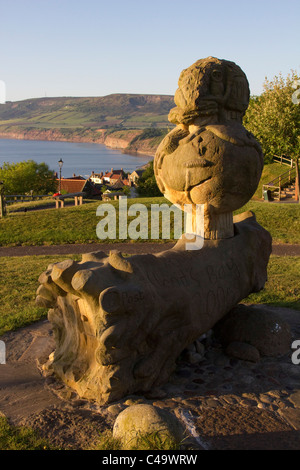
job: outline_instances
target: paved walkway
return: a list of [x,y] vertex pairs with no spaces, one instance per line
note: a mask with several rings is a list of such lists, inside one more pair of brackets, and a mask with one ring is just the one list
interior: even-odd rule
[[[103,251],[107,253],[111,250],[117,250],[129,254],[155,253],[169,249],[173,247],[176,243],[158,243],[136,242],[134,243],[112,243],[108,244],[102,243],[80,244],[76,244],[41,246],[24,246],[0,247],[0,257],[7,256],[23,256],[46,255],[80,254],[95,251]],[[272,253],[279,256],[300,256],[300,244],[273,244]]]

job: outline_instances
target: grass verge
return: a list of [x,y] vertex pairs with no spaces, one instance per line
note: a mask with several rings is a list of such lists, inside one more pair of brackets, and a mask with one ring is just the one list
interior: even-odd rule
[[21,427],[11,426],[7,420],[4,416],[0,416],[0,450],[55,450],[46,440],[39,437],[31,428],[20,426]]
[[[40,437],[32,428],[21,426],[14,426],[10,425],[5,417],[0,415],[0,450],[64,450],[64,448],[57,448],[50,444],[48,440]],[[135,446],[132,446],[131,450],[159,450],[163,451],[170,450],[179,450],[181,445],[170,439],[162,438],[159,433],[152,433],[150,434],[140,435],[140,436]],[[112,431],[108,430],[100,434],[96,442],[87,446],[86,450],[97,450],[114,451],[125,450],[122,446],[121,441],[113,437]]]
[[[58,262],[69,257],[67,256],[60,257],[58,256],[46,256],[28,257],[17,258],[9,257],[0,258],[0,290],[1,294],[0,313],[0,336],[4,333],[27,325],[46,317],[48,311],[35,305],[36,291],[39,285],[38,280],[39,275],[44,271],[51,262]],[[72,259],[80,259],[80,257],[72,255]]]
[[[79,206],[72,206],[59,209],[47,209],[29,212],[15,213],[10,213],[7,217],[0,219],[0,246],[33,245],[43,245],[97,243],[113,243],[123,241],[130,241],[130,238],[120,238],[118,224],[119,220],[118,201],[111,201],[111,207],[115,210],[117,223],[116,236],[112,239],[107,238],[99,239],[96,232],[97,224],[106,217],[106,212],[101,216],[97,216],[96,212],[99,205],[104,203],[99,201]],[[271,233],[274,243],[300,244],[300,204],[272,203],[251,201],[234,213],[239,213],[249,210],[254,212],[259,223]],[[167,239],[162,239],[161,229],[158,239],[151,239],[150,209],[152,204],[171,204],[164,197],[159,198],[146,198],[128,199],[128,208],[134,204],[142,204],[148,209],[148,238],[135,240],[142,241],[160,242],[174,239],[172,222],[171,220],[170,234]],[[133,222],[135,226],[140,214],[127,217],[127,227],[129,228]],[[147,219],[141,219],[143,227],[147,226]]]

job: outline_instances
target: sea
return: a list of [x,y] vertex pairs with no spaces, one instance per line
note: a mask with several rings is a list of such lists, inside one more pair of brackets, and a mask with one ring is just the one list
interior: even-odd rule
[[11,163],[15,163],[28,160],[33,160],[38,163],[46,163],[53,172],[59,173],[59,166],[58,161],[62,159],[63,163],[61,176],[65,178],[71,177],[75,174],[77,176],[89,177],[93,171],[97,173],[108,171],[112,168],[117,169],[122,169],[126,172],[132,172],[154,159],[151,156],[138,154],[134,155],[124,153],[120,150],[107,148],[106,145],[90,143],[59,142],[55,141],[43,141],[8,139],[0,139],[0,168],[4,162]]

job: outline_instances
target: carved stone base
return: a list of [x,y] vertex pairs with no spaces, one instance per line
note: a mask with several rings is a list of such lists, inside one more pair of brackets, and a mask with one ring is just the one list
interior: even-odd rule
[[123,258],[120,253],[112,251],[109,256],[99,252],[83,255],[81,263],[69,260],[49,266],[48,270],[40,276],[40,286],[37,293],[37,304],[50,308],[49,319],[53,326],[56,347],[44,369],[53,371],[63,382],[75,390],[79,396],[103,404],[117,400],[129,394],[146,392],[167,382],[175,367],[176,360],[182,351],[197,338],[210,329],[239,302],[250,294],[263,288],[267,278],[267,265],[271,250],[271,236],[256,221],[252,213],[245,213],[235,219],[235,236],[222,240],[206,240],[202,249],[187,252],[184,240],[180,240],[173,249],[157,254],[139,255]]

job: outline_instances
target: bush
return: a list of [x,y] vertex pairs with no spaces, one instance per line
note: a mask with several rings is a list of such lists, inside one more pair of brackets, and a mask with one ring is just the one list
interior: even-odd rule
[[13,194],[24,194],[28,193],[37,194],[48,194],[56,191],[56,180],[53,171],[50,170],[47,164],[43,163],[38,164],[32,160],[24,161],[18,163],[4,163],[0,171],[0,181],[3,181],[4,187],[4,192],[6,195]]
[[266,163],[271,162],[274,155],[281,155],[296,156],[300,154],[300,105],[293,103],[292,98],[295,91],[294,85],[298,77],[293,71],[285,80],[281,74],[277,76],[271,81],[265,80],[264,87],[264,91],[260,96],[251,98],[249,105],[244,118],[244,125],[257,139],[261,144],[265,158]]
[[162,196],[162,194],[158,187],[154,173],[153,166],[153,162],[150,162],[149,166],[147,168],[139,179],[137,185],[137,191],[140,196],[145,197],[157,197]]

